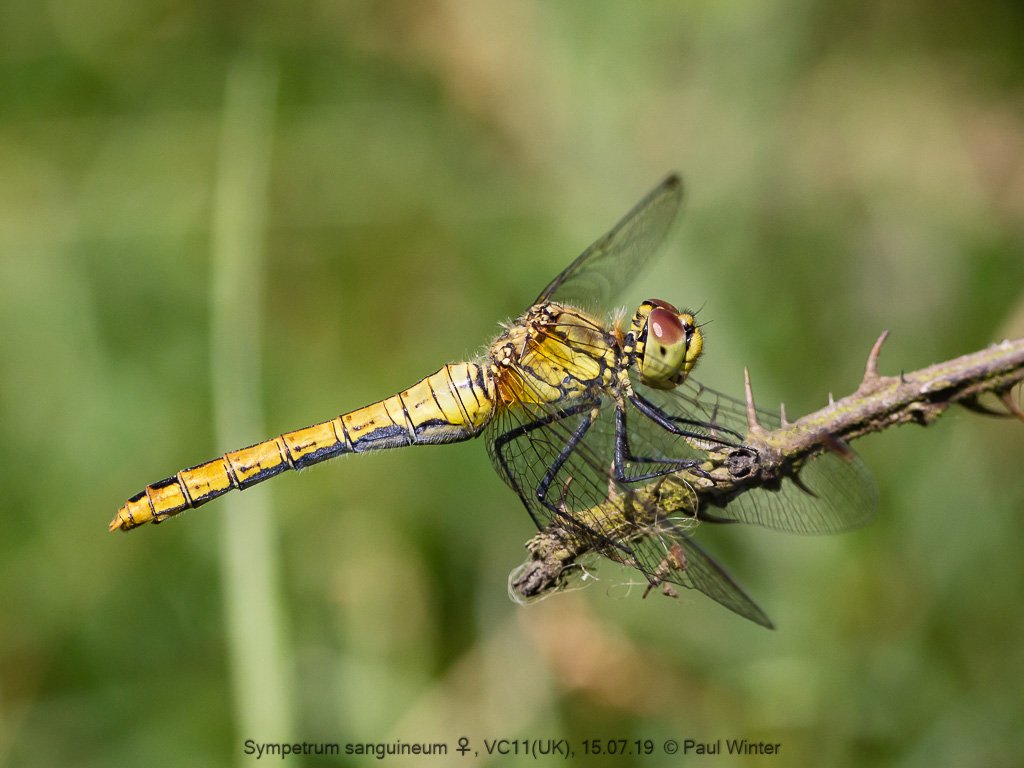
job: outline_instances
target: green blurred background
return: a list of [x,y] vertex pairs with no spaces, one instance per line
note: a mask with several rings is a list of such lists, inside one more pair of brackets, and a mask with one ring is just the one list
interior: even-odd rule
[[[841,537],[813,538],[737,529],[707,537],[780,627],[768,633],[697,595],[643,601],[608,567],[599,585],[522,609],[506,599],[506,573],[521,561],[532,524],[476,443],[350,458],[222,500],[160,528],[110,536],[105,524],[126,497],[183,466],[395,393],[446,362],[472,356],[564,266],[671,169],[687,178],[688,209],[661,261],[623,299],[652,294],[697,308],[710,326],[700,380],[737,394],[748,365],[759,401],[802,414],[856,387],[870,343],[888,327],[883,371],[911,370],[1024,332],[1024,14],[1019,3],[651,2],[191,3],[180,0],[7,0],[0,16],[0,766],[247,765],[243,741],[431,741],[495,738],[654,739],[754,738],[783,743],[779,758],[576,758],[579,765],[1024,765],[1024,565],[1024,426],[954,411],[932,428],[894,430],[857,445],[877,477],[881,502],[874,524]],[[442,764],[534,764],[479,755]]]

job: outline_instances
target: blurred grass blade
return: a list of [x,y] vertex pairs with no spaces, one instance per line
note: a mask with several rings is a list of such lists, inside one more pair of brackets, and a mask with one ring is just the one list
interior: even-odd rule
[[[211,294],[211,350],[217,445],[245,445],[265,433],[261,402],[261,339],[263,292],[263,238],[277,80],[276,71],[263,60],[237,57],[228,70],[220,141],[213,223]],[[282,741],[292,735],[290,676],[291,660],[283,630],[283,614],[279,596],[277,543],[268,494],[263,490],[223,500],[221,566],[237,728],[243,737]]]

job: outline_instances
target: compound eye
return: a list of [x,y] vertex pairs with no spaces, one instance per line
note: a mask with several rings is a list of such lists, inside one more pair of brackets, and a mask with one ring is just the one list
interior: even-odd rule
[[657,299],[650,299],[644,302],[654,308],[663,308],[669,311],[674,315],[680,314],[678,309],[673,305],[665,300]]
[[652,387],[666,389],[674,387],[680,383],[685,375],[684,367],[688,357],[689,336],[688,329],[678,314],[665,307],[657,306],[650,310],[647,320],[647,335],[640,367],[642,381]]
[[668,346],[677,344],[686,338],[686,330],[674,308],[670,309],[661,307],[657,307],[651,310],[648,320],[648,339],[653,338],[657,343]]

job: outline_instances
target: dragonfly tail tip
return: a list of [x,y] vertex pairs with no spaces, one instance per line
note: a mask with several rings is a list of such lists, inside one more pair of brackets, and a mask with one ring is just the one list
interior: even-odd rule
[[125,511],[123,508],[113,517],[108,526],[108,531],[112,533],[119,530],[128,531],[136,525],[130,515],[126,515]]

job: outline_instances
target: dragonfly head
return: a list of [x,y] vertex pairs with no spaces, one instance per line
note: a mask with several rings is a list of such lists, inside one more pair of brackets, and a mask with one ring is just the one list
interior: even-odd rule
[[681,312],[672,305],[662,300],[650,299],[641,304],[632,320],[631,333],[635,341],[635,351],[638,370],[643,383],[654,388],[671,389],[681,384],[697,362],[702,350],[703,338],[692,313],[685,311]]

